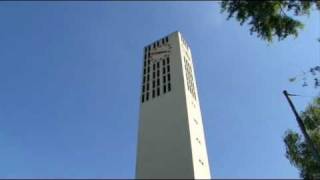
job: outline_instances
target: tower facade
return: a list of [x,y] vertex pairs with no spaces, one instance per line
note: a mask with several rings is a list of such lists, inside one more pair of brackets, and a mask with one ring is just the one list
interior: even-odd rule
[[157,178],[169,178],[206,179],[211,178],[203,125],[198,94],[193,66],[191,51],[189,46],[182,36],[180,32],[175,32],[144,47],[143,68],[140,104],[140,116],[136,168],[136,178],[142,178],[146,179]]

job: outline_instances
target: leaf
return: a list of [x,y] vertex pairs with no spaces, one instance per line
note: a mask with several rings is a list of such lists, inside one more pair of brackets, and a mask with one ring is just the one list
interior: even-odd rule
[[294,82],[296,79],[296,77],[291,78],[289,80],[290,82]]

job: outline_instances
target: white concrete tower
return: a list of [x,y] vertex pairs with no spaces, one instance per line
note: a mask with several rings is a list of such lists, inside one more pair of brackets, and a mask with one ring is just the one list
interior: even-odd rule
[[196,85],[195,76],[190,48],[187,43],[183,38],[180,32],[175,32],[149,45],[144,48],[144,54],[140,104],[140,116],[137,153],[136,172],[136,178],[150,179],[157,178],[176,178],[199,179],[209,179],[211,178],[201,113],[199,99]]

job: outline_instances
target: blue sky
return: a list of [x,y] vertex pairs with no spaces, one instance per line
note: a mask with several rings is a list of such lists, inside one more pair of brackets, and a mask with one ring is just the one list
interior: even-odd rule
[[250,35],[247,26],[241,26],[234,20],[226,21],[226,14],[220,14],[218,2],[45,2],[0,2],[0,125],[0,178],[134,178],[141,75],[142,49],[145,45],[176,30],[181,31],[192,50],[206,135],[211,171],[214,178],[298,178],[298,172],[285,157],[285,148],[282,138],[288,128],[298,130],[294,117],[282,93],[283,89],[308,96],[292,99],[301,111],[318,91],[312,88],[301,88],[301,82],[291,83],[287,80],[315,65],[319,65],[320,57],[319,44],[316,40],[320,35],[320,24],[319,13],[315,12],[301,20],[306,24],[297,39],[289,38],[284,41],[268,44]]

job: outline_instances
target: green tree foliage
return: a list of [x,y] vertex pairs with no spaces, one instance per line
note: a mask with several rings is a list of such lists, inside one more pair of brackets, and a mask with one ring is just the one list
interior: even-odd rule
[[287,38],[287,36],[292,35],[297,37],[299,30],[303,28],[303,23],[293,17],[298,16],[303,16],[309,14],[314,3],[320,11],[320,1],[313,0],[309,1],[295,0],[284,1],[280,0],[276,1],[254,1],[246,0],[248,1],[236,0],[221,1],[221,12],[228,12],[228,19],[235,17],[240,23],[242,26],[246,21],[250,27],[250,34],[256,33],[258,37],[269,42],[272,42],[273,38],[276,37],[280,40]]
[[314,86],[314,88],[316,88],[320,87],[320,66],[316,66],[311,68],[307,71],[302,73],[302,74],[294,76],[296,77],[289,78],[289,81],[292,82],[298,81],[302,81],[302,86],[304,87],[309,86],[308,79],[310,79],[310,76],[313,82]]
[[[290,161],[291,165],[292,164],[300,170],[300,176],[305,179],[320,179],[320,162],[313,156],[311,148],[309,144],[304,140],[300,134],[291,130],[288,130],[285,135],[284,140],[286,147],[286,156]],[[314,100],[314,102],[307,107],[305,111],[301,113],[301,117],[304,123],[308,133],[319,153],[320,149],[320,96]]]
[[[272,42],[275,37],[278,41],[283,40],[289,36],[297,37],[299,32],[304,26],[302,22],[297,19],[297,17],[302,16],[308,15],[312,9],[316,9],[320,10],[320,0],[276,0],[262,1],[240,0],[227,0],[221,2],[221,12],[228,12],[228,20],[233,17],[243,25],[246,21],[250,28],[250,34],[256,34],[260,38],[268,42]],[[310,73],[303,72],[302,82],[302,86],[304,87],[308,86],[307,78],[311,73],[313,76],[314,87],[316,88],[320,86],[320,76],[316,76],[314,72],[317,72],[319,65],[314,67],[310,68]],[[293,82],[297,80],[300,81],[300,74],[298,76],[290,78],[290,82]],[[320,42],[320,37],[316,40]]]

